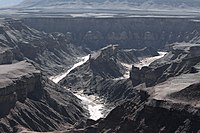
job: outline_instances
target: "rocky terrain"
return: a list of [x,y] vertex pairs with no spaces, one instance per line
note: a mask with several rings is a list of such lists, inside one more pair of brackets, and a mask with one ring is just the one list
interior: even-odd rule
[[88,113],[88,111],[84,109],[79,99],[70,92],[62,87],[55,84],[46,77],[63,71],[72,64],[76,62],[77,57],[85,54],[82,50],[69,43],[63,34],[59,33],[55,33],[49,34],[35,30],[25,25],[20,20],[1,20],[0,41],[0,89],[0,107],[1,105],[0,114],[0,132],[12,133],[17,131],[22,127],[35,131],[52,131],[59,130],[63,128],[70,127],[80,120],[85,120]]
[[11,64],[13,60],[14,56],[11,50],[12,49],[6,48],[1,48],[0,55],[0,62],[1,66],[3,64]]
[[109,44],[119,44],[124,47],[129,48],[137,48],[152,47],[158,49],[162,49],[166,44],[170,44],[176,42],[188,42],[199,35],[199,21],[194,18],[174,18],[150,17],[144,18],[146,17],[130,17],[132,18],[127,17],[105,18],[84,18],[80,17],[74,18],[68,18],[58,17],[60,18],[46,17],[43,18],[39,17],[30,17],[23,19],[24,23],[36,29],[45,31],[46,32],[52,32],[57,31],[62,33],[66,35],[71,42],[78,45],[78,46],[87,47],[93,50],[97,50]]
[[[106,102],[119,106],[112,110],[107,117],[98,121],[86,125],[86,129],[78,129],[78,132],[117,132],[121,133],[126,132],[142,132],[146,133],[165,132],[171,133],[172,132],[180,133],[187,132],[200,132],[199,123],[199,90],[199,51],[200,45],[197,44],[198,40],[197,38],[195,43],[175,43],[167,46],[169,52],[162,58],[155,61],[148,66],[138,68],[133,65],[130,76],[130,79],[121,78],[116,78],[115,74],[119,77],[120,75],[116,74],[115,68],[108,72],[110,63],[114,63],[117,72],[123,73],[123,65],[120,67],[120,61],[126,61],[126,52],[130,52],[132,50],[127,50],[119,49],[115,44],[102,49],[96,53],[91,55],[89,61],[76,69],[61,81],[60,84],[76,90],[80,90],[84,89],[85,93],[90,95],[92,94],[96,94],[104,98]],[[100,68],[96,70],[96,64],[103,65],[106,70]],[[124,56],[119,56],[125,58],[121,59],[114,55],[119,55],[122,52]],[[139,59],[134,59],[132,63],[133,63]],[[141,54],[143,50],[139,50]],[[136,54],[135,56],[131,56],[137,58]]]
[[46,73],[50,75],[57,73],[63,70],[68,66],[74,63],[75,59],[79,56],[84,55],[84,52],[80,49],[76,47],[67,40],[66,36],[61,33],[55,32],[51,34],[46,34],[48,33],[38,31],[29,27],[24,24],[19,20],[15,20],[9,19],[7,20],[1,20],[0,33],[0,42],[1,52],[0,63],[2,64],[7,63],[11,63],[13,59],[14,60],[22,60],[27,59],[32,61]]
[[[140,99],[139,101],[133,99],[122,104],[115,108],[106,118],[95,123],[89,127],[94,129],[98,132],[128,132],[126,133],[139,132],[148,133],[163,132],[172,133],[195,132],[195,133],[200,131],[199,124],[199,95],[199,54],[198,49],[200,46],[199,44],[186,44],[177,44],[172,46],[172,51],[168,53],[165,57],[161,58],[161,62],[157,61],[153,63],[148,67],[145,67],[140,70],[140,69],[133,67],[132,73],[132,77],[131,77],[133,84],[139,80],[141,82],[137,84],[145,83],[147,87],[144,86],[136,89],[145,94],[146,91],[146,95],[143,95],[143,100]],[[156,78],[158,80],[153,84],[148,84],[153,82]],[[164,75],[165,75],[163,80],[159,80]],[[84,130],[87,131],[88,127]]]
[[84,93],[91,95],[92,94],[97,94],[108,102],[111,103],[119,103],[128,99],[133,98],[136,94],[137,96],[135,89],[133,88],[131,80],[127,79],[125,75],[125,74],[127,70],[126,66],[123,65],[127,63],[133,64],[137,62],[139,57],[142,57],[155,56],[159,54],[156,51],[151,48],[146,48],[138,50],[132,49],[128,49],[130,50],[120,48],[118,45],[110,45],[108,46],[103,48],[93,54],[91,54],[90,58],[86,63],[70,72],[67,76],[60,81],[59,84],[66,87],[71,89],[73,91],[84,90]]
[[1,93],[0,103],[1,107],[0,112],[0,132],[17,132],[19,126],[25,127],[35,131],[49,131],[59,129],[65,126],[69,126],[74,124],[78,120],[85,117],[83,113],[85,111],[79,103],[79,100],[69,92],[58,86],[49,81],[43,79],[40,71],[35,68],[32,64],[25,61],[8,65],[0,65],[1,71],[0,70],[1,80],[0,79],[1,88],[0,95]]
[[[200,132],[199,123],[199,74],[200,64],[199,23],[196,19],[186,18],[119,18],[55,18],[49,17],[43,18],[31,17],[19,19],[0,19],[0,107],[0,132],[24,132],[28,131],[49,132],[75,132],[79,133],[88,132],[96,133],[100,132],[127,133],[137,132],[146,133],[185,133]],[[90,98],[90,105],[96,106],[96,101],[103,105],[103,109],[107,113],[112,110],[106,117],[97,120],[91,119],[91,111],[84,100],[89,100],[85,98]]]

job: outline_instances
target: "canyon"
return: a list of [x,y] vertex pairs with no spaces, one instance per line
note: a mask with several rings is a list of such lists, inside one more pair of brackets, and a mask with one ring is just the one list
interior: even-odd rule
[[199,100],[200,43],[200,28],[199,18],[195,16],[191,17],[148,17],[144,16],[134,17],[118,16],[98,18],[99,17],[89,17],[49,16],[43,17],[22,15],[23,13],[18,17],[4,18],[0,19],[0,127],[0,132],[5,133],[45,132],[78,133],[157,133],[200,133]]

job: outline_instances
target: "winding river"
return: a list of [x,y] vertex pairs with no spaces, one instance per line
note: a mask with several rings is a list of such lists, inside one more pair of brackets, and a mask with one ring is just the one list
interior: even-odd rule
[[[80,92],[75,92],[77,93],[71,92],[82,101],[82,103],[89,112],[90,114],[90,119],[97,120],[100,118],[104,117],[105,114],[103,113],[105,109],[105,105],[101,101],[99,97],[92,95],[89,96],[84,94],[83,91],[78,91]],[[55,83],[57,83],[65,77],[74,69],[79,66],[83,65],[85,63],[89,60],[90,55],[88,55],[84,57],[80,57],[76,60],[79,60],[79,62],[73,65],[68,71],[55,76],[51,76],[49,79],[53,81]]]
[[78,59],[79,61],[79,62],[73,65],[68,71],[55,76],[51,76],[49,79],[53,81],[55,83],[57,83],[65,77],[74,69],[77,67],[82,65],[89,60],[90,55],[88,55],[84,57],[78,57],[77,61]]
[[[74,95],[82,101],[82,103],[89,112],[90,114],[90,119],[97,120],[105,116],[105,113],[104,113],[106,109],[105,105],[102,101],[104,101],[97,96],[91,95],[89,96],[84,94],[83,91],[80,91],[75,93],[73,92],[72,92]],[[167,52],[159,52],[159,56],[143,58],[140,62],[133,64],[126,64],[122,63],[122,64],[126,69],[127,70],[124,74],[124,76],[116,79],[114,80],[127,79],[128,79],[130,74],[130,72],[132,65],[133,65],[140,68],[144,66],[148,66],[154,61],[158,59],[163,57],[166,53]],[[86,55],[88,56],[78,58],[79,62],[73,65],[68,71],[55,76],[51,76],[49,79],[56,83],[57,83],[65,77],[74,69],[77,67],[82,65],[88,61],[90,57],[90,55]]]

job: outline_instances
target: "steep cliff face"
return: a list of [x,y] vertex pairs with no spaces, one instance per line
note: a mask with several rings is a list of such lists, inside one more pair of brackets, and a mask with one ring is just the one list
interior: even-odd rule
[[71,93],[47,80],[44,80],[40,71],[36,69],[33,65],[25,61],[17,63],[8,65],[0,65],[0,83],[1,87],[0,90],[0,107],[1,105],[0,114],[0,132],[4,132],[9,133],[18,131],[18,127],[24,127],[34,131],[51,131],[60,129],[68,124],[68,126],[72,125],[80,119],[84,120],[85,116],[84,113],[85,111],[77,98]]
[[199,30],[199,23],[191,19],[171,18],[142,18],[136,17],[134,18],[74,18],[26,18],[21,20],[26,24],[39,30],[42,30],[48,32],[53,32],[57,31],[67,35],[71,42],[80,46],[87,47],[91,49],[96,50],[108,44],[119,44],[124,47],[135,48],[142,48],[146,46],[157,48],[163,48],[167,44],[175,42],[184,42],[182,41],[188,42],[198,34]]
[[1,107],[2,107],[0,110],[0,116],[2,117],[8,113],[11,108],[8,107],[14,104],[18,101],[22,101],[23,102],[28,96],[31,92],[41,89],[41,75],[40,71],[38,71],[30,64],[23,62],[19,62],[21,63],[18,63],[10,65],[0,65],[1,86],[0,93],[1,97],[0,98]]
[[[0,105],[1,106],[0,113],[0,132],[5,133],[3,132],[9,133],[18,132],[18,128],[24,127],[33,131],[50,131],[59,130],[65,127],[69,127],[80,120],[85,120],[87,112],[83,107],[80,100],[64,88],[55,84],[44,77],[63,71],[63,69],[77,61],[76,57],[85,54],[80,49],[69,43],[65,36],[60,33],[47,34],[28,27],[18,20],[1,20],[0,33]],[[21,60],[29,60],[27,61],[23,61]]]
[[[122,133],[126,132],[127,133],[139,132],[144,133],[170,133],[199,132],[199,114],[190,112],[184,109],[179,109],[174,106],[179,106],[177,105],[171,105],[171,108],[164,108],[159,106],[159,104],[165,104],[164,102],[162,103],[158,101],[158,102],[151,103],[151,105],[147,104],[135,104],[135,102],[130,101],[128,102],[123,104],[114,109],[107,117],[107,118],[99,122],[98,126],[94,125],[89,128],[98,129],[95,131],[98,132]],[[85,131],[86,133],[87,131],[88,127]],[[192,106],[190,109],[192,110]]]
[[[137,91],[138,101],[134,97],[126,102],[121,104],[111,111],[109,115],[106,118],[87,125],[83,132],[88,132],[92,130],[95,132],[128,133],[136,132],[147,133],[171,133],[200,132],[199,121],[199,74],[200,66],[199,53],[199,44],[185,44],[183,43],[174,45],[169,53],[158,61],[154,62],[148,67],[144,67],[141,69],[134,67],[132,69],[131,77],[133,84],[137,81],[141,81],[139,86],[135,87]],[[142,83],[146,83],[146,85],[141,85]],[[163,80],[161,77],[165,75]],[[147,86],[153,86],[151,87],[146,87]]]
[[[84,128],[84,123],[87,113],[83,108],[79,100],[62,86],[64,86],[74,91],[84,90],[87,95],[96,94],[112,105],[119,105],[104,119],[95,122],[88,120],[84,129],[80,129],[80,132],[88,131],[93,132],[119,132],[123,133],[136,132],[165,132],[169,133],[174,132],[197,132],[199,129],[199,97],[195,94],[199,94],[199,65],[200,45],[192,43],[199,43],[198,28],[198,23],[185,19],[138,18],[95,19],[91,18],[86,19],[80,18],[65,19],[41,18],[27,18],[22,21],[41,30],[50,31],[60,31],[64,33],[46,33],[35,30],[25,25],[20,21],[7,20],[3,22],[0,28],[0,46],[2,49],[2,64],[27,59],[43,72],[45,76],[62,71],[65,67],[70,65],[75,62],[76,57],[85,54],[72,43],[85,48],[96,49],[109,43],[117,43],[121,46],[133,48],[147,46],[152,46],[157,49],[165,46],[165,44],[178,41],[185,41],[190,43],[175,44],[166,46],[170,51],[166,56],[147,67],[140,69],[133,66],[130,79],[124,76],[127,69],[124,64],[128,63],[132,64],[138,61],[138,57],[154,56],[158,54],[155,50],[149,47],[140,50],[130,49],[123,49],[116,45],[111,45],[91,54],[90,59],[84,64],[74,69],[57,85],[45,78],[31,65],[23,64],[0,65],[0,68],[4,66],[0,72],[0,76],[2,79],[0,93],[0,105],[5,108],[0,109],[0,132],[16,132],[18,128],[23,127],[36,131],[51,131],[65,128],[74,130],[74,123],[83,119],[83,125],[77,125]],[[5,53],[6,49],[10,49],[11,53]],[[181,27],[176,27],[177,23]]]
[[14,56],[11,50],[12,49],[7,49],[1,48],[0,55],[0,64],[11,64],[14,58]]
[[199,51],[200,45],[198,44],[182,43],[180,44],[173,44],[171,48],[169,53],[162,58],[157,60],[154,62],[148,67],[144,67],[141,69],[138,68],[133,66],[132,69],[131,74],[131,78],[133,82],[134,85],[137,85],[142,83],[146,83],[146,86],[152,86],[164,81],[171,77],[177,76],[182,74],[185,73],[196,73],[198,70],[194,66],[200,62],[199,57]]
[[150,48],[146,48],[138,50],[132,49],[124,49],[117,45],[110,45],[106,47],[105,47],[98,51],[92,54],[91,55],[89,60],[84,64],[78,67],[72,71],[64,78],[59,82],[59,84],[68,88],[69,88],[74,91],[80,90],[84,90],[84,93],[89,94],[96,94],[104,99],[106,102],[114,104],[119,104],[129,99],[140,99],[138,93],[139,93],[136,89],[136,88],[140,88],[142,86],[138,86],[135,88],[132,84],[131,80],[126,77],[125,74],[128,70],[127,69],[123,64],[129,63],[133,64],[133,63],[137,62],[139,57],[144,57],[156,55],[158,54],[154,49]]
[[[64,70],[68,66],[74,63],[77,57],[83,55],[84,55],[84,53],[81,49],[76,47],[68,41],[66,36],[65,35],[61,33],[57,33],[47,34],[48,33],[38,31],[27,26],[20,21],[18,20],[14,20],[10,19],[12,20],[3,20],[2,25],[1,23],[0,39],[1,55],[2,61],[0,63],[3,62],[7,61],[8,62],[13,62],[10,60],[20,60],[27,59],[32,61],[39,67],[48,75],[53,75],[51,74],[57,73]],[[11,49],[9,50],[5,50],[8,52],[3,52],[2,49]]]

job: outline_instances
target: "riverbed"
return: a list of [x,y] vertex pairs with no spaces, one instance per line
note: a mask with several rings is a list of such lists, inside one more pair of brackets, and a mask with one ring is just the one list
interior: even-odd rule
[[[103,102],[103,99],[101,99],[97,96],[93,95],[85,95],[83,91],[80,91],[76,92],[72,92],[74,95],[82,101],[82,103],[87,110],[88,110],[90,115],[90,119],[97,120],[100,118],[105,117],[106,113],[105,115],[106,106]],[[123,63],[121,64],[125,67],[126,71],[124,74],[124,76],[119,78],[114,79],[114,80],[127,79],[130,77],[130,73],[132,66],[133,65],[140,68],[140,69],[144,66],[148,66],[153,62],[158,59],[163,57],[166,53],[167,52],[158,52],[159,54],[159,56],[151,57],[147,57],[142,59],[138,62],[134,64],[127,64]],[[56,83],[57,83],[65,77],[74,69],[77,67],[82,65],[88,61],[90,57],[90,55],[88,55],[86,56],[77,58],[78,62],[79,63],[75,63],[70,69],[65,72],[55,76],[51,76],[49,79]]]
[[[102,112],[105,112],[105,108],[106,108],[104,103],[101,101],[104,101],[97,96],[91,95],[86,95],[82,92],[84,91],[80,91],[78,92],[72,92],[74,95],[82,101],[82,103],[87,110],[88,110],[90,115],[90,119],[97,120],[100,118],[104,117],[105,115],[106,114]],[[88,61],[90,57],[90,55],[86,55],[88,56],[82,57],[77,58],[78,61],[79,62],[75,64],[65,72],[55,76],[51,76],[49,79],[53,81],[55,83],[57,83],[65,77],[74,69],[77,67],[82,65]]]

